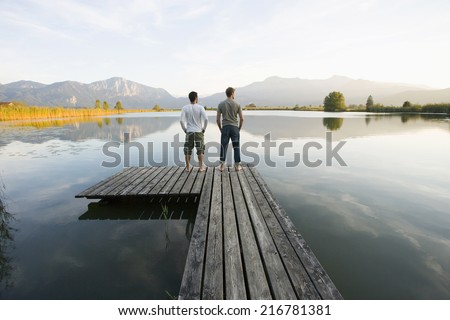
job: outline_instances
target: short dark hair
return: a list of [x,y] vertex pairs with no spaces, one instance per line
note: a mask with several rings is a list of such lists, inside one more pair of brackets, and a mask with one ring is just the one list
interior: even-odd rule
[[197,92],[193,91],[191,92],[190,92],[188,96],[190,101],[190,102],[194,102],[195,100],[198,96]]
[[225,92],[227,96],[227,97],[231,97],[231,96],[235,91],[235,89],[231,87],[228,87]]

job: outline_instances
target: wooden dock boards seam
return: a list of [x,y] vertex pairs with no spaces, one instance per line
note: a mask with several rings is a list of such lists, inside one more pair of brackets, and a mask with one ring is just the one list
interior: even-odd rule
[[118,172],[112,176],[109,177],[101,181],[85,190],[76,195],[75,198],[80,198],[85,197],[85,196],[90,194],[91,192],[95,190],[103,187],[108,183],[113,180],[118,178],[118,177],[126,174],[128,170],[130,170],[133,168],[127,168],[123,170]]
[[215,168],[213,168],[213,179],[211,201],[210,214],[206,247],[206,258],[204,268],[204,281],[202,295],[202,299],[215,300],[220,300],[224,299],[223,291],[224,285],[223,244],[223,228],[222,205],[222,200],[221,175],[219,170],[214,170]]
[[147,176],[151,176],[151,174],[157,169],[153,167],[146,167],[141,170],[140,169],[139,176],[135,180],[129,183],[117,194],[120,195],[128,195],[131,190],[138,186],[144,181]]
[[164,167],[160,167],[160,169],[152,179],[141,189],[137,192],[137,195],[141,196],[142,195],[148,195],[164,176],[169,169],[170,168]]
[[300,260],[307,272],[308,277],[310,277],[312,283],[320,295],[321,298],[326,300],[333,299],[344,299],[329,276],[325,271],[316,257],[304,239],[296,229],[291,220],[273,195],[272,191],[268,188],[267,184],[262,178],[255,168],[249,167],[250,170],[267,199],[275,214],[275,215],[297,254]]
[[134,196],[139,195],[142,190],[159,176],[159,174],[163,171],[163,167],[155,167],[155,170],[148,172],[142,178],[142,183],[137,185],[133,188],[126,194],[129,196]]
[[269,237],[270,234],[261,213],[258,209],[258,205],[243,171],[242,170],[238,172],[238,176],[241,183],[243,193],[247,203],[251,221],[254,228],[258,246],[262,255],[262,259],[266,272],[272,294],[275,299],[283,299],[287,300],[292,299],[297,299],[296,295],[293,289],[289,279],[285,271],[284,267],[273,239]]
[[192,299],[201,299],[203,280],[203,264],[206,253],[206,241],[208,234],[207,230],[209,221],[210,200],[211,198],[213,178],[213,168],[208,168],[205,174],[202,186],[202,192],[200,198],[198,210],[190,243],[186,262],[179,294],[179,300]]
[[255,186],[252,190],[254,196],[258,204],[262,216],[267,226],[269,232],[280,255],[283,264],[289,278],[292,286],[295,290],[296,295],[298,299],[321,299],[317,292],[301,262],[295,252],[284,231],[280,225],[259,186],[249,170],[245,170],[244,173],[250,185]]
[[237,221],[237,211],[234,204],[235,201],[233,197],[229,171],[226,170],[221,173],[222,179],[222,208],[223,216],[224,262],[224,273],[225,299],[238,300],[236,299],[243,300],[247,299],[246,284],[245,285],[244,274],[243,259],[241,251],[241,246],[242,242],[239,237],[239,227]]
[[[244,274],[244,279],[246,283],[247,294],[249,299],[263,299],[265,300],[272,299],[272,297],[260,253],[255,237],[254,231],[251,224],[247,207],[241,188],[236,188],[236,187],[231,190],[233,195],[237,224],[237,228],[241,246],[242,262],[245,273]],[[230,172],[231,185],[238,186],[240,184],[236,171],[232,170]]]

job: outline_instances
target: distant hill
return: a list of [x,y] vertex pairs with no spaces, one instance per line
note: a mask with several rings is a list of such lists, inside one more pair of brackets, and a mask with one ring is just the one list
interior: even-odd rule
[[397,106],[402,105],[404,101],[409,101],[414,104],[440,103],[446,103],[450,102],[450,88],[439,90],[415,90],[407,91],[391,95],[384,98],[380,98],[377,102],[382,103],[386,105],[393,105]]
[[116,77],[107,80],[99,81],[87,84],[71,81],[58,82],[49,85],[28,81],[20,81],[0,86],[0,99],[3,101],[22,101],[31,105],[54,106],[68,106],[75,107],[94,106],[97,99],[108,102],[112,107],[119,99],[126,108],[151,108],[157,104],[164,106],[174,106],[178,104],[177,99],[171,95],[164,89],[154,88],[121,78]]
[[[288,78],[272,77],[260,82],[256,82],[244,87],[237,89],[236,98],[242,105],[253,103],[259,106],[270,106],[321,105],[326,95],[333,91],[339,91],[343,93],[347,104],[365,104],[369,95],[373,96],[376,103],[381,96],[390,102],[390,96],[410,90],[430,91],[422,86],[403,84],[375,82],[361,79],[357,80],[341,76],[334,76],[330,78],[321,80],[312,80],[296,78]],[[224,93],[213,95],[201,100],[205,105],[215,105],[225,97]],[[450,94],[447,99],[450,101]]]
[[[409,84],[389,83],[350,78],[342,76],[334,76],[328,79],[312,80],[308,79],[272,77],[237,89],[236,100],[243,106],[253,103],[259,106],[294,106],[321,105],[325,96],[332,91],[339,91],[344,94],[347,104],[365,104],[368,96],[372,95],[376,103],[401,106],[406,99],[413,103],[431,103],[450,102],[450,88],[441,90],[433,90],[427,87]],[[107,101],[112,107],[119,99],[125,108],[151,108],[157,104],[165,108],[180,108],[188,102],[187,98],[176,98],[164,89],[151,87],[122,78],[117,77],[87,84],[71,81],[58,82],[48,85],[30,81],[21,81],[0,85],[0,101],[22,101],[32,105],[54,106],[89,107],[94,105],[96,99]],[[209,107],[216,107],[218,103],[226,98],[225,93],[221,92],[200,99],[200,103]]]

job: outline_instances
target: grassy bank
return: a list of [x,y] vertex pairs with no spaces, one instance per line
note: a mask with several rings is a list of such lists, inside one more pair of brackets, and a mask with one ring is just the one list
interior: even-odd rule
[[155,110],[133,109],[124,109],[120,110],[114,109],[82,108],[45,107],[30,106],[20,103],[13,102],[0,105],[0,121],[21,120],[48,119],[71,118],[75,117],[79,118],[100,116],[107,115],[113,115],[125,113],[140,112],[158,112]]

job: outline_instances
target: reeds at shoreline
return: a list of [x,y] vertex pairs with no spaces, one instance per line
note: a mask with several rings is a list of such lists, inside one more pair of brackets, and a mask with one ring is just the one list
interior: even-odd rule
[[113,115],[134,112],[151,112],[152,110],[139,109],[135,110],[128,109],[124,110],[113,109],[83,108],[46,107],[29,106],[21,103],[12,102],[10,103],[6,103],[0,104],[0,121],[23,120],[48,119],[65,118],[78,117],[78,118],[99,116],[106,115]]

